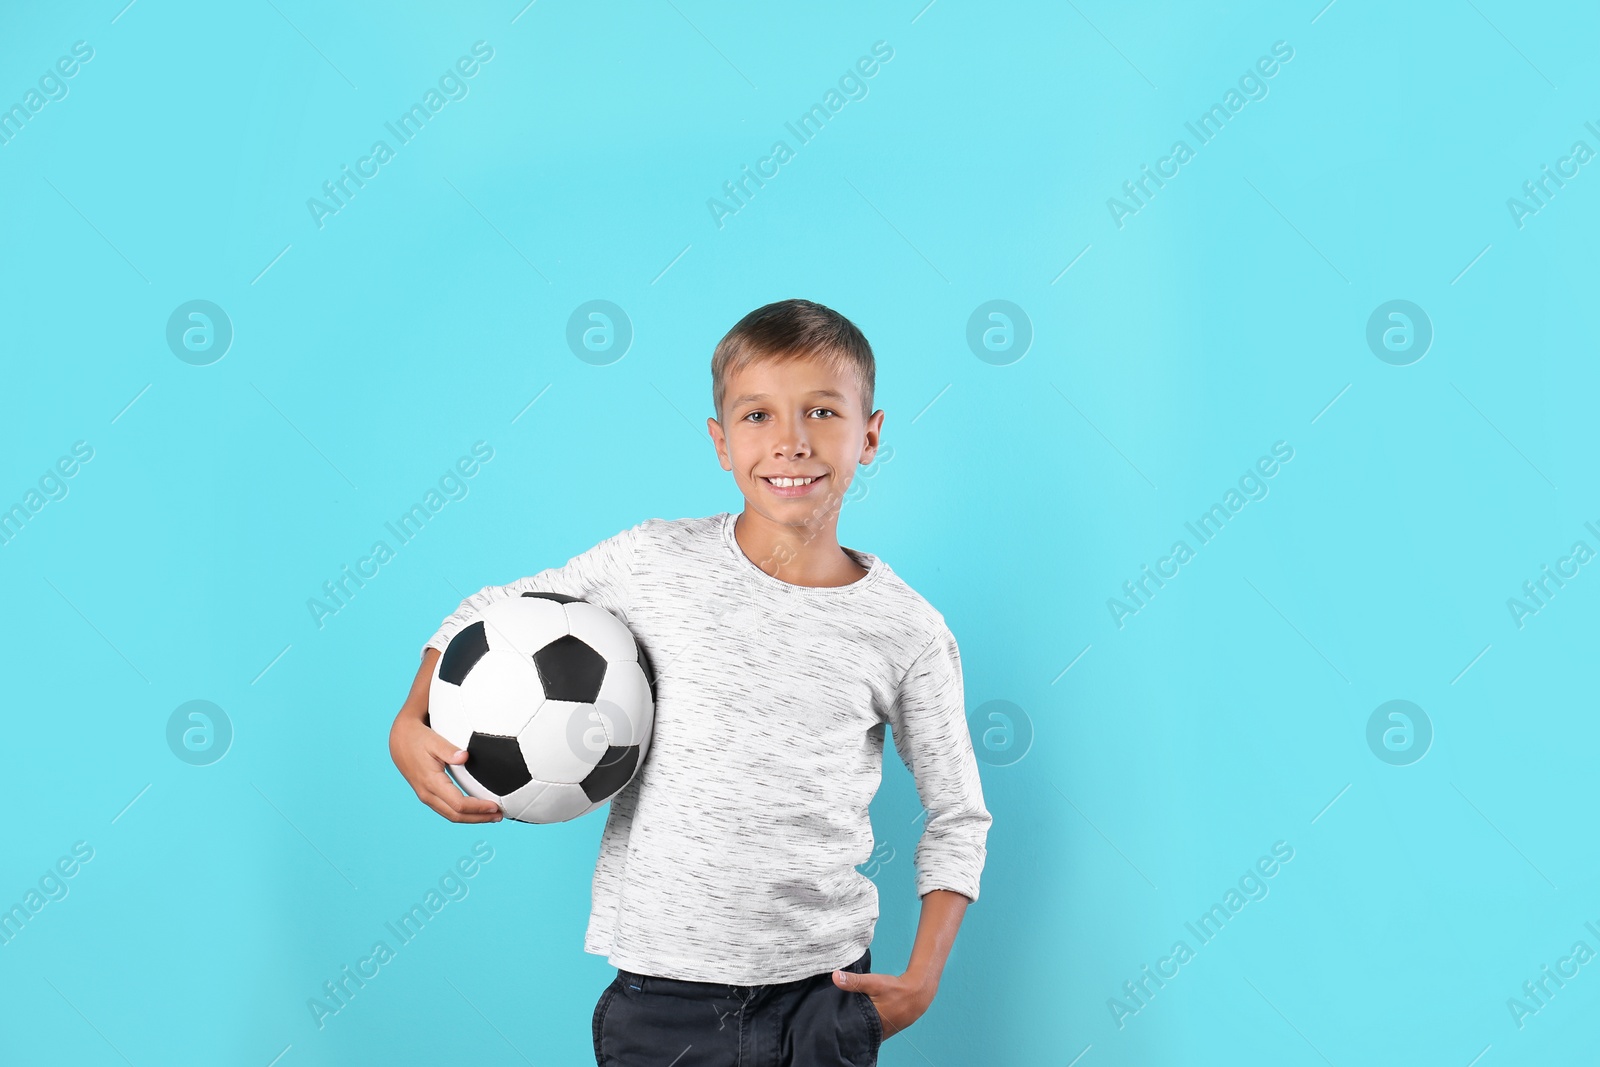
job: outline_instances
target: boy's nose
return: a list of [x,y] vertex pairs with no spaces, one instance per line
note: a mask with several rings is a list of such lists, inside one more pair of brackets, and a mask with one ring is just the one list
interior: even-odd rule
[[809,439],[803,426],[793,426],[780,432],[776,437],[775,452],[780,457],[809,454]]

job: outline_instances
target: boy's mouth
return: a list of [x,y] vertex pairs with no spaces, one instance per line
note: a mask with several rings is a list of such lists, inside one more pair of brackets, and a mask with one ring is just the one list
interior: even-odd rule
[[809,481],[803,481],[799,479],[779,479],[792,484],[784,485],[775,484],[771,478],[765,477],[759,478],[774,494],[788,498],[801,497],[813,491],[826,475],[812,476]]

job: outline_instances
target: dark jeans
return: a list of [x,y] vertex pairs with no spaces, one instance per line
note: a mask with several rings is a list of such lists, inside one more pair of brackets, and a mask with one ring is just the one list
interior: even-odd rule
[[[594,1046],[598,1067],[875,1067],[882,1038],[882,1021],[866,993],[839,989],[829,972],[785,983],[740,986],[648,976],[621,970],[601,995],[593,1013]],[[843,970],[860,973],[870,972],[870,950]]]

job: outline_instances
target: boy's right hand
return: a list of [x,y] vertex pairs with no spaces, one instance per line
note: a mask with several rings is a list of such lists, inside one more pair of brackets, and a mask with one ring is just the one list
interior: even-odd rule
[[444,768],[445,764],[464,764],[468,756],[466,751],[457,749],[441,735],[416,718],[402,716],[396,720],[390,734],[390,752],[395,765],[423,802],[444,817],[455,822],[479,823],[500,821],[504,816],[496,803],[462,794]]
[[429,686],[434,666],[440,655],[439,649],[426,648],[411,688],[392,726],[389,741],[391,757],[399,771],[424,803],[450,821],[476,823],[501,821],[503,814],[496,803],[462,794],[445,770],[445,764],[464,764],[469,756],[466,751],[457,749],[441,735],[431,729],[426,723]]

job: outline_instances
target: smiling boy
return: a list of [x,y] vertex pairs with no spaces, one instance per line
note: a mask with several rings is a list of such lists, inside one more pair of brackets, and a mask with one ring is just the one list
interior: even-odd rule
[[[882,1039],[909,1026],[929,1008],[968,902],[976,900],[990,822],[967,729],[959,651],[943,616],[876,556],[838,544],[837,518],[856,467],[873,462],[885,412],[872,410],[875,370],[871,347],[850,320],[809,300],[786,300],[751,311],[717,345],[711,365],[716,416],[706,423],[720,462],[744,495],[743,512],[674,520],[650,519],[601,542],[562,566],[469,596],[428,642],[412,690],[391,731],[391,754],[420,799],[454,822],[497,821],[496,805],[461,795],[442,768],[467,759],[425,725],[428,684],[439,649],[489,601],[536,590],[578,596],[609,609],[628,625],[655,669],[656,703],[652,748],[631,782],[611,800],[597,861],[585,950],[606,956],[618,975],[602,993],[591,1018],[597,1064],[766,1065],[873,1065]],[[886,726],[914,780],[927,817],[914,860],[922,914],[907,968],[901,973],[871,974],[870,944],[879,912],[876,885],[858,870],[874,853],[868,807],[879,786]]]

